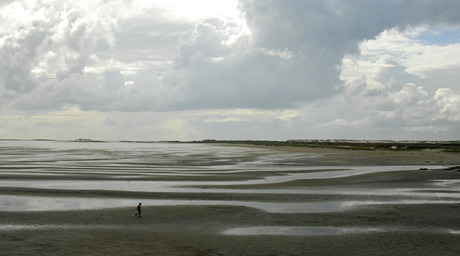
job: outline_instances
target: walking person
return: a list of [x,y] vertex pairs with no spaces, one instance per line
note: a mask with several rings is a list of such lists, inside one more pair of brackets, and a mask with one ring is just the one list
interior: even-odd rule
[[141,217],[141,205],[143,204],[139,203],[136,209],[137,209],[138,213],[134,215],[137,216]]

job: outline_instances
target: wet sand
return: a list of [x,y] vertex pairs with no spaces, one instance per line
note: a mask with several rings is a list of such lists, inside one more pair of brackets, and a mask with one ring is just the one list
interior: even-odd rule
[[[285,168],[262,168],[257,172],[243,171],[231,172],[232,168],[225,169],[229,172],[223,175],[219,168],[199,169],[217,174],[200,176],[149,176],[141,175],[130,180],[161,181],[189,180],[204,181],[237,181],[230,185],[201,184],[193,187],[210,193],[190,193],[153,191],[86,190],[53,188],[0,187],[0,195],[23,196],[99,198],[106,199],[122,198],[133,199],[133,207],[104,208],[87,210],[33,211],[0,211],[0,241],[1,255],[460,255],[460,193],[459,186],[460,174],[457,170],[431,169],[433,165],[460,165],[459,154],[434,151],[401,152],[395,151],[359,151],[281,147],[268,148],[270,158],[289,153],[291,157],[277,160],[276,165]],[[206,200],[252,202],[299,203],[307,206],[327,202],[357,202],[362,204],[337,210],[330,210],[306,212],[272,212],[253,207],[238,205],[168,205],[156,206],[144,204],[141,218],[134,217],[137,201],[158,200]],[[397,166],[408,166],[406,171],[381,172],[334,178],[298,179],[282,182],[247,184],[237,182],[296,173],[322,172],[343,169],[347,166]],[[33,180],[106,180],[115,178],[99,173],[91,173],[75,175],[67,173],[65,177],[40,175],[7,173],[5,166],[2,181]],[[211,190],[225,188],[231,190],[258,190],[309,191],[309,193],[220,193]],[[198,164],[181,162],[180,166],[174,165],[168,166],[174,168],[189,169],[196,172]],[[142,173],[159,172],[164,168],[142,166]],[[245,157],[249,159],[255,159],[265,154],[250,151]],[[424,166],[429,170],[420,170],[411,165]],[[241,150],[258,147],[240,145]],[[391,191],[402,191],[400,196],[392,195]],[[214,155],[212,168],[219,157]],[[313,158],[302,157],[313,153]]]

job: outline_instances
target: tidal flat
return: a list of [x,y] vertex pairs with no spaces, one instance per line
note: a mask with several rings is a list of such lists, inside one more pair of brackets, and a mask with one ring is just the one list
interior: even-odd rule
[[[0,141],[0,246],[3,255],[139,255],[387,255],[457,255],[460,250],[460,172],[448,167],[460,165],[460,153],[437,150],[400,151],[384,150],[369,151],[319,148],[277,147],[229,144],[183,143],[159,143],[64,141]],[[136,205],[142,201],[142,218],[134,217]]]

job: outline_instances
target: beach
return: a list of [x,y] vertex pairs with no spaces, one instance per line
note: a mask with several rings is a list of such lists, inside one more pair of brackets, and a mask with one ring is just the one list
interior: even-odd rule
[[[0,177],[0,237],[1,255],[460,255],[460,172],[448,167],[460,165],[459,154],[437,150],[409,151],[370,151],[239,145],[228,145],[144,143],[44,142],[4,142],[0,143],[1,156]],[[142,201],[142,217],[135,217],[136,205]]]

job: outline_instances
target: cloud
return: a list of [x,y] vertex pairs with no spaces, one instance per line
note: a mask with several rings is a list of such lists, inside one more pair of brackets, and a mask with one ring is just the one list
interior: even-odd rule
[[[361,56],[347,56],[343,61],[341,78],[346,81],[344,93],[333,100],[342,103],[334,108],[348,109],[350,112],[357,113],[352,119],[339,116],[335,118],[343,118],[348,121],[365,120],[370,121],[365,127],[376,129],[384,127],[394,127],[386,132],[405,134],[404,136],[419,136],[416,134],[433,134],[445,136],[459,132],[459,122],[457,113],[458,107],[458,96],[460,89],[458,70],[460,66],[460,61],[456,56],[459,49],[459,44],[430,44],[420,39],[427,33],[432,33],[430,27],[423,26],[416,29],[410,28],[403,30],[390,29],[383,32],[374,39],[365,41],[360,44]],[[405,131],[397,130],[402,127]]]
[[[403,82],[406,78],[404,74],[401,81],[398,76],[399,72],[395,72],[396,76],[390,77],[377,83],[369,85],[366,77],[348,81],[342,94],[335,97],[323,107],[331,109],[337,114],[314,127],[317,129],[346,129],[348,133],[352,127],[358,133],[364,130],[375,129],[374,133],[385,135],[381,138],[411,136],[400,130],[402,128],[409,132],[454,134],[459,131],[460,90],[449,88],[439,88],[432,94],[427,92],[423,87],[416,84]],[[401,66],[393,65],[389,67],[381,67],[380,73],[387,73],[384,69],[400,69]]]
[[[58,83],[73,76],[83,73],[86,63],[97,50],[98,45],[102,44],[111,45],[110,26],[108,20],[103,17],[98,17],[85,8],[73,8],[67,9],[57,4],[38,3],[34,5],[29,3],[14,2],[2,9],[2,22],[13,24],[7,28],[0,41],[0,58],[2,59],[0,67],[0,84],[5,94],[1,95],[8,95],[9,103],[21,108],[26,108],[31,102],[20,103],[22,98],[40,97],[42,102],[53,96],[61,96],[60,91],[66,87],[50,86],[50,83]],[[51,100],[60,104],[56,105],[48,103],[44,106],[36,103],[42,107],[47,107],[59,109],[64,99],[60,98]],[[36,93],[43,93],[39,97]],[[19,98],[19,102],[13,101]]]
[[[59,108],[64,104],[78,104],[83,109],[133,111],[164,111],[194,109],[256,108],[261,109],[296,108],[308,101],[332,97],[342,92],[344,82],[340,77],[344,56],[360,53],[360,42],[372,39],[387,29],[435,25],[441,23],[459,25],[460,4],[455,1],[406,1],[384,2],[350,1],[280,1],[240,0],[239,7],[246,23],[224,21],[218,18],[208,18],[192,27],[190,23],[168,19],[168,10],[152,6],[142,7],[133,2],[96,2],[88,6],[76,3],[40,2],[34,6],[28,3],[15,2],[5,5],[2,9],[30,9],[23,22],[18,22],[14,11],[1,18],[5,21],[15,20],[17,24],[9,27],[9,35],[3,34],[0,52],[4,64],[0,69],[3,100],[19,108]],[[425,64],[405,71],[414,74],[427,73],[431,68]],[[423,59],[423,63],[433,63],[432,58],[428,56]],[[30,103],[35,96],[46,100]],[[452,49],[443,48],[447,53]],[[121,86],[128,81],[129,86]],[[373,49],[371,44],[366,50]]]
[[366,56],[374,60],[381,59],[387,62],[395,62],[405,66],[403,72],[417,76],[423,80],[434,75],[433,72],[437,70],[442,70],[447,71],[460,69],[460,44],[446,44],[448,45],[429,44],[425,41],[417,38],[422,34],[431,34],[429,27],[420,27],[416,29],[409,28],[403,31],[399,31],[395,29],[386,30],[379,35],[375,40],[369,40],[360,44],[361,54]]
[[460,91],[454,91],[449,88],[442,88],[437,90],[435,95],[433,99],[436,103],[439,113],[439,117],[432,117],[435,118],[441,118],[446,119],[450,121],[460,121]]
[[[173,34],[177,38],[184,29],[184,22],[160,21],[160,15],[154,15],[155,19],[146,19],[155,9],[150,7],[139,10],[138,7],[121,1],[101,2],[93,2],[87,6],[78,2],[66,3],[47,1],[28,2],[17,1],[5,5],[1,12],[2,23],[9,24],[1,34],[0,47],[0,89],[3,106],[12,106],[19,109],[59,109],[65,104],[78,104],[83,109],[109,109],[106,105],[118,101],[117,96],[122,90],[120,84],[126,74],[126,79],[130,78],[129,74],[134,74],[142,70],[149,69],[156,60],[151,57],[154,53],[162,52],[169,47],[172,54],[174,48],[175,40],[168,39],[173,45],[166,43],[161,49],[150,43],[153,39],[147,31],[150,24],[150,29],[161,28],[160,35],[167,26],[168,35],[154,37],[153,42],[163,42]],[[116,70],[120,71],[121,66],[125,75],[109,78],[108,74]],[[140,26],[133,30],[130,21],[139,22]],[[134,35],[145,35],[142,39],[132,40]],[[162,65],[166,62],[164,57],[157,61]],[[118,29],[124,29],[125,34],[117,34]],[[131,39],[130,44],[120,38]],[[157,9],[156,13],[168,14]],[[150,49],[157,48],[156,52]]]
[[[460,48],[458,43],[441,44],[425,39],[429,33],[435,33],[439,27],[454,28],[460,26],[460,2],[445,0],[408,0],[394,1],[334,0],[322,1],[240,0],[238,6],[241,20],[233,13],[227,17],[201,16],[188,12],[193,5],[189,4],[181,9],[182,14],[174,13],[172,6],[162,6],[140,1],[100,1],[82,2],[39,0],[35,1],[4,1],[0,6],[0,48],[0,112],[22,110],[29,115],[52,113],[73,106],[88,113],[93,110],[119,115],[160,116],[164,123],[144,124],[139,134],[148,134],[149,129],[165,136],[171,127],[177,126],[173,134],[184,138],[231,129],[228,138],[238,138],[238,134],[256,133],[259,137],[286,136],[302,137],[306,134],[317,137],[355,137],[375,133],[391,136],[395,131],[422,133],[429,132],[452,134],[458,133],[459,113]],[[126,120],[110,115],[104,124],[120,128]]]

